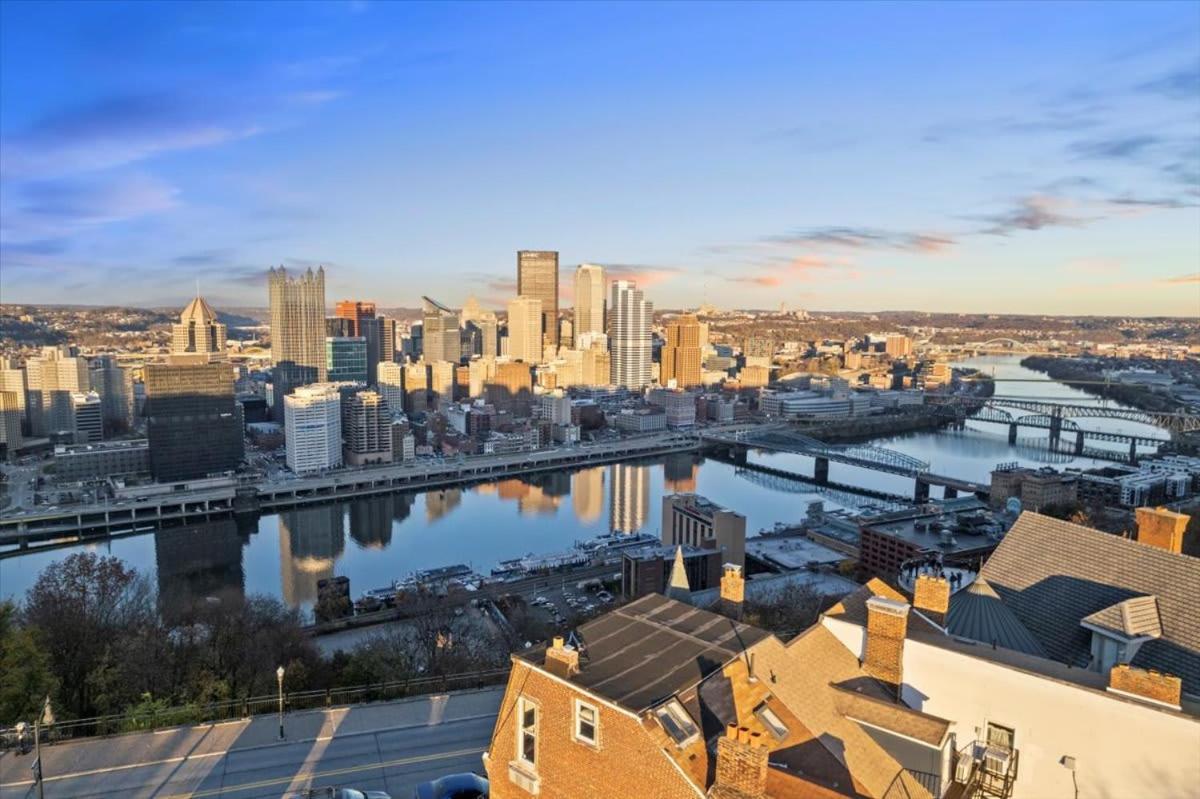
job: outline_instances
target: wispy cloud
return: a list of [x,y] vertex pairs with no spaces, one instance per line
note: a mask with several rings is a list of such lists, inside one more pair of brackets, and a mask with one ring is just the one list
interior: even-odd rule
[[65,179],[30,182],[21,187],[14,210],[9,214],[4,226],[5,233],[21,240],[44,237],[47,232],[66,234],[78,228],[126,220],[171,209],[178,204],[178,189],[163,181],[146,175],[129,175],[104,179]]
[[1159,77],[1141,84],[1137,87],[1139,91],[1163,95],[1173,99],[1184,100],[1193,100],[1200,99],[1200,60],[1171,71]]
[[1160,280],[1161,283],[1176,285],[1185,284],[1200,283],[1200,272],[1196,272]]
[[927,253],[941,252],[953,246],[955,240],[946,234],[897,232],[877,228],[838,226],[836,227],[810,228],[787,234],[769,237],[766,241],[774,244],[812,248],[830,248],[860,250],[870,249],[875,250],[889,249]]
[[639,288],[643,289],[655,286],[671,280],[685,272],[684,268],[677,266],[616,263],[602,263],[608,280],[627,280],[635,282]]
[[1135,134],[1129,135],[1075,142],[1069,146],[1069,151],[1079,158],[1084,159],[1113,160],[1130,160],[1140,157],[1163,141],[1159,136],[1151,134]]
[[1079,227],[1095,220],[1091,218],[1075,216],[1068,212],[1074,204],[1063,198],[1044,195],[1031,195],[1018,200],[1015,207],[997,214],[979,217],[980,220],[988,223],[988,227],[978,232],[985,234],[1006,236],[1018,231],[1035,231],[1053,227]]

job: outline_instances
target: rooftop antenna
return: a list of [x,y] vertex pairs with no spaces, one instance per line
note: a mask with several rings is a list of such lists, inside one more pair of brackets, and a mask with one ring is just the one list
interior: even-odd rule
[[196,278],[196,294],[197,300],[200,296],[200,293],[199,280],[200,279]]

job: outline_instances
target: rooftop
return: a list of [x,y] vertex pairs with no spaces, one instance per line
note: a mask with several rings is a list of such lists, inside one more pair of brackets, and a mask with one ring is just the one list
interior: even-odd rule
[[[747,648],[767,637],[764,631],[656,594],[651,594],[582,625],[576,632],[581,644],[580,671],[568,678],[583,689],[635,712],[640,712],[698,683],[705,677],[744,655]],[[539,666],[544,658],[544,648],[539,648],[519,655],[528,662]]]

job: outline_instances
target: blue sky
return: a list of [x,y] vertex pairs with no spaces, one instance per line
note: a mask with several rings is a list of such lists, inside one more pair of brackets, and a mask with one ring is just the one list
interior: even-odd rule
[[0,4],[0,300],[183,305],[199,277],[202,291],[219,305],[264,306],[267,266],[326,264],[330,301],[351,297],[414,307],[423,293],[457,305],[472,293],[497,308],[515,292],[515,250],[558,249],[565,269],[585,260],[640,281],[658,307],[717,306],[872,310],[901,309],[1132,315],[1200,313],[1200,16],[1194,3],[690,4],[134,3],[9,3]]

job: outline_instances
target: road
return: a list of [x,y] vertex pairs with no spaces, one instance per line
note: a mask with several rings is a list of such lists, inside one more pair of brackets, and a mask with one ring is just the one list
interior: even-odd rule
[[[503,687],[394,702],[285,715],[286,741],[279,742],[277,716],[260,716],[250,720],[181,728],[44,747],[46,799],[68,799],[221,797],[225,799],[256,799],[268,797],[297,797],[310,787],[336,786],[388,791],[394,799],[409,799],[418,783],[446,774],[467,771],[482,772],[481,755],[488,745],[503,693]],[[35,796],[30,770],[33,755],[0,754],[0,799],[22,799]]]

